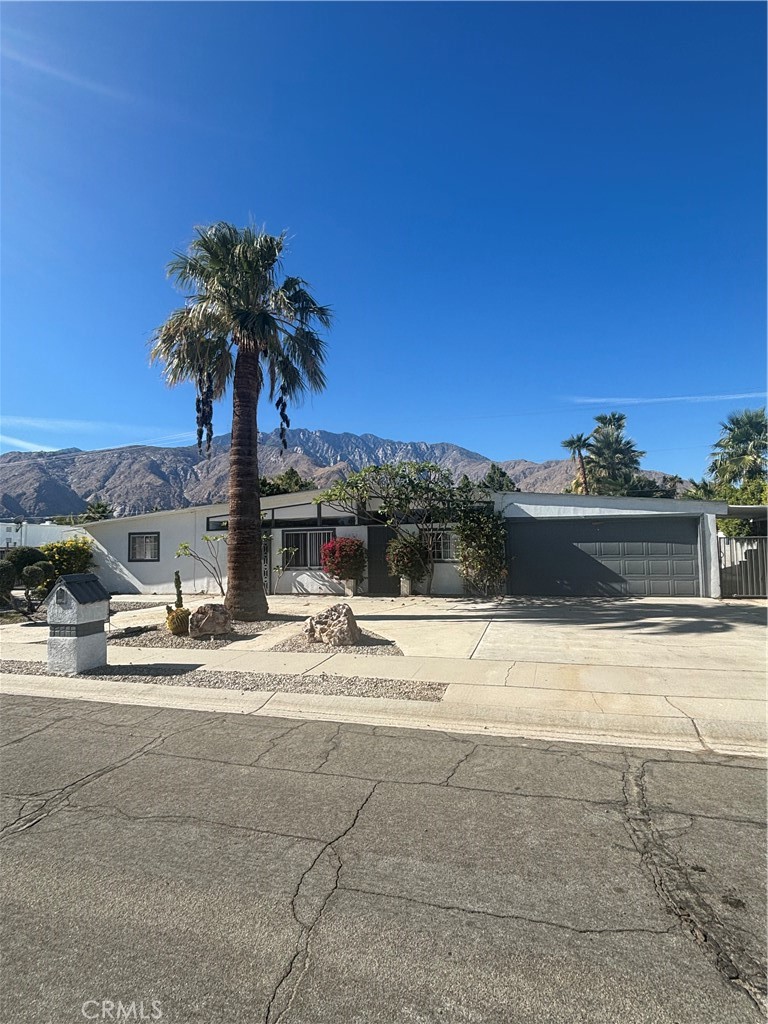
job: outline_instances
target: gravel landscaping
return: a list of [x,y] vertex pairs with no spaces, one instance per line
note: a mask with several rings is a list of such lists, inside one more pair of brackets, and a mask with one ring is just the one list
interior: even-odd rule
[[403,656],[402,650],[392,641],[370,631],[361,629],[362,637],[362,644],[339,647],[325,647],[323,643],[312,642],[302,633],[282,641],[268,649],[274,652],[306,653],[315,654],[325,648],[329,653],[337,653],[363,655]]
[[[296,675],[197,670],[188,665],[163,665],[163,674],[156,674],[158,666],[136,665],[132,666],[107,666],[74,678],[87,678],[121,682],[134,682],[225,689],[243,692],[256,690],[412,700],[424,702],[441,702],[448,684],[427,682],[319,674],[302,676]],[[0,660],[0,670],[11,674],[50,675],[46,663],[13,660]]]
[[108,635],[108,643],[120,646],[162,648],[195,649],[213,650],[226,647],[235,642],[253,639],[262,635],[268,630],[294,620],[282,617],[277,617],[256,623],[234,623],[230,633],[204,639],[198,639],[187,636],[173,636],[164,625],[138,626],[114,629]]
[[110,610],[112,614],[116,614],[129,611],[144,610],[149,610],[160,607],[170,601],[149,601],[141,602],[136,601],[132,602],[110,602]]

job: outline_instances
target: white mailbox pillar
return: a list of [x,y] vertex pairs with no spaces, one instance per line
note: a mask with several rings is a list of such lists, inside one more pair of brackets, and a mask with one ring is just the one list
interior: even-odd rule
[[56,582],[46,601],[49,627],[48,652],[48,668],[53,673],[70,675],[107,665],[106,639],[104,625],[109,615],[109,594],[95,575],[91,573],[63,575]]

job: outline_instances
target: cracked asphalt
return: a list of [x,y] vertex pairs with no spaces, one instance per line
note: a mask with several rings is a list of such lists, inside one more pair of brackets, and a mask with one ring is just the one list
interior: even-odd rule
[[0,1019],[4,1024],[75,1024],[98,1003],[160,1005],[167,1024],[516,1024],[602,1024],[737,1024],[764,1020],[766,922],[765,763],[745,758],[633,749],[4,695],[0,700],[2,775],[3,980]]

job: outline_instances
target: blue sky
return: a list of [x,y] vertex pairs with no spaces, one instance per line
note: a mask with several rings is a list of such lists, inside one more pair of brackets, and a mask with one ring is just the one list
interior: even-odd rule
[[[355,4],[11,3],[3,4],[2,233],[2,430],[7,448],[102,447],[136,442],[189,443],[194,423],[193,389],[167,390],[145,356],[149,334],[179,302],[163,271],[172,251],[190,241],[193,226],[221,219],[290,233],[286,270],[306,277],[337,316],[329,341],[328,390],[291,414],[294,426],[459,444],[494,458],[559,459],[563,437],[589,428],[594,413],[622,409],[650,467],[700,477],[721,419],[733,409],[761,404],[765,385],[765,5],[730,3]],[[229,430],[230,411],[226,403],[216,410],[216,431]],[[259,426],[275,427],[276,417],[265,405]]]

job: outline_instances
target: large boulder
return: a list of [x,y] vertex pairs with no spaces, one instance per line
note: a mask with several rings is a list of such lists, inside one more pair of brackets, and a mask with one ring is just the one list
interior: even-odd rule
[[225,634],[229,633],[232,628],[232,619],[224,604],[202,604],[191,614],[189,622],[189,635],[193,638]]
[[303,631],[311,642],[320,642],[333,647],[357,645],[361,640],[361,632],[350,606],[345,603],[337,603],[316,616],[308,618]]

